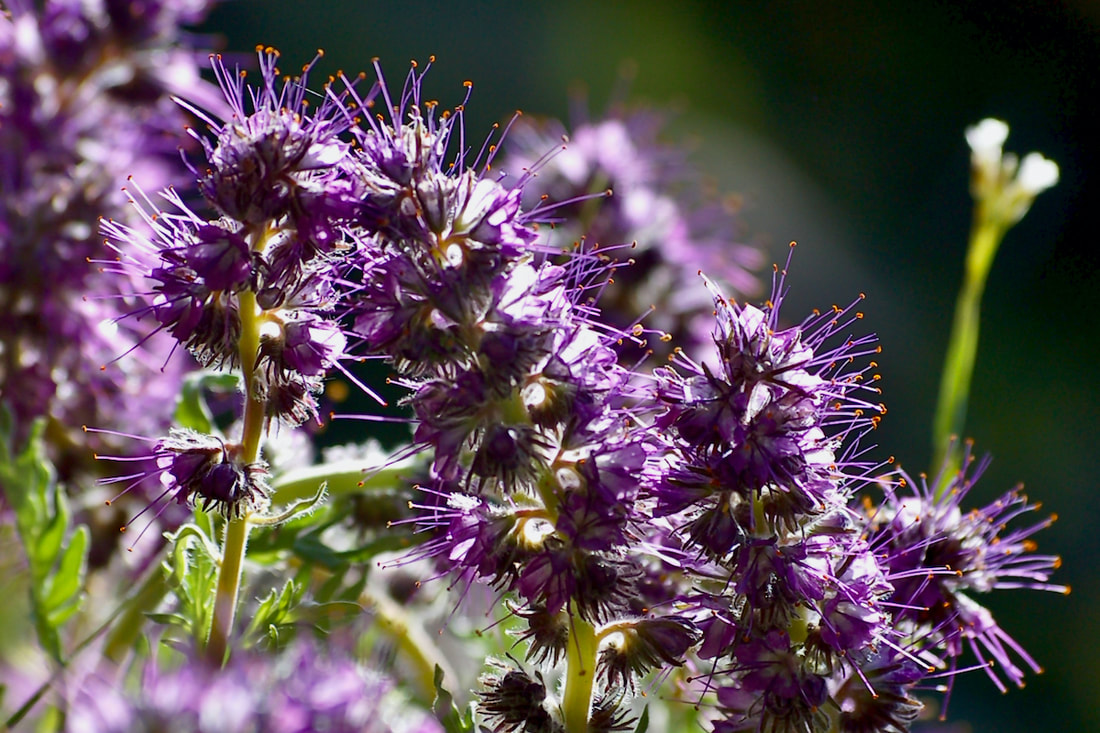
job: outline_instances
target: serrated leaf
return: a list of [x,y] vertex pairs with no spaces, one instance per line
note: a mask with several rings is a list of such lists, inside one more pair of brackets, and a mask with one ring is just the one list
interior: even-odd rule
[[[45,422],[40,419],[33,424],[26,444],[18,455],[13,455],[13,422],[7,409],[0,409],[0,486],[15,514],[17,532],[27,558],[31,577],[28,585],[34,626],[41,646],[56,663],[64,663],[58,628],[79,610],[83,602],[82,588],[88,541],[87,528],[70,531],[71,514],[63,492],[56,484],[54,470],[46,456],[43,438]],[[67,534],[70,541],[63,552]]]

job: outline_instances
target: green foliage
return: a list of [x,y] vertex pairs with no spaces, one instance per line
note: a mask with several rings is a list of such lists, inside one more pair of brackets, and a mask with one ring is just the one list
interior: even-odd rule
[[440,666],[436,664],[434,675],[434,683],[436,695],[432,708],[434,714],[443,726],[446,733],[473,733],[475,729],[472,705],[466,712],[465,717],[454,703],[453,695],[443,687],[444,673]]
[[169,586],[178,600],[178,609],[170,613],[151,613],[146,615],[153,621],[180,629],[194,640],[196,647],[202,648],[213,612],[217,569],[220,563],[220,557],[211,538],[214,530],[212,516],[196,509],[194,522],[183,525],[175,532],[168,535],[170,552],[163,565]]
[[265,645],[277,649],[285,647],[302,627],[318,630],[327,630],[332,623],[356,617],[363,612],[359,604],[343,601],[335,601],[320,603],[305,599],[305,583],[297,580],[287,580],[281,590],[272,589],[253,614],[249,627],[245,634],[246,641]]
[[174,414],[174,425],[183,428],[189,428],[201,433],[210,434],[215,433],[215,418],[206,401],[205,394],[210,391],[231,391],[237,389],[240,379],[235,373],[217,373],[205,371],[200,371],[188,375],[184,380]]
[[64,492],[57,486],[53,469],[45,454],[43,439],[44,421],[36,421],[26,445],[17,455],[13,440],[14,425],[10,413],[3,409],[0,413],[0,486],[14,511],[16,528],[28,560],[31,610],[35,628],[41,646],[56,663],[63,664],[64,658],[59,631],[62,625],[80,609],[83,603],[89,533],[87,526],[71,527],[71,512]]

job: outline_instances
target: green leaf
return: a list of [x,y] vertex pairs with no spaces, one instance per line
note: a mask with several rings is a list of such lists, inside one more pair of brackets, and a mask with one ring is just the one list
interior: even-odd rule
[[177,402],[174,417],[175,424],[180,427],[189,428],[205,434],[215,433],[214,416],[206,401],[205,393],[209,391],[231,391],[237,388],[240,378],[234,373],[217,373],[206,371],[200,371],[187,376],[182,386],[180,396]]
[[[213,612],[214,592],[216,581],[218,559],[215,555],[216,550],[206,531],[196,523],[188,523],[167,537],[173,545],[171,552],[163,564],[169,586],[179,601],[178,614],[187,620],[184,626],[199,644],[203,642]],[[196,517],[202,524],[206,523],[202,518]]]
[[447,733],[470,733],[475,730],[471,714],[464,719],[454,701],[452,694],[443,687],[444,672],[440,666],[436,664],[434,674],[434,684],[436,695],[432,708],[434,714]]
[[649,722],[648,707],[645,707],[640,717],[634,733],[647,733]]
[[57,572],[52,580],[48,594],[44,600],[45,605],[50,608],[59,607],[80,592],[86,568],[86,554],[89,538],[88,527],[80,526],[72,535],[61,557]]
[[[38,537],[33,555],[35,560],[48,563],[57,557],[60,551],[61,547],[69,521],[69,512],[67,504],[63,497],[55,493],[54,500],[54,511],[52,519],[48,522]],[[43,569],[48,571],[49,564]]]
[[36,421],[21,452],[15,454],[12,417],[6,409],[0,409],[0,486],[15,514],[16,529],[28,561],[30,572],[29,590],[33,620],[40,645],[57,664],[64,664],[59,628],[82,607],[89,533],[86,527],[71,529],[71,513],[64,492],[56,484],[54,470],[46,456],[43,436],[45,424],[43,420]]

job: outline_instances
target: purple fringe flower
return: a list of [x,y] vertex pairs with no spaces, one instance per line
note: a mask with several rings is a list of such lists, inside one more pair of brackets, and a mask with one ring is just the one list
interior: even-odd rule
[[[179,26],[200,20],[211,2],[76,2],[15,0],[0,17],[0,231],[0,304],[6,317],[0,325],[0,392],[13,409],[21,436],[37,416],[52,419],[52,454],[63,477],[88,470],[82,424],[120,427],[140,431],[160,431],[166,427],[185,364],[164,365],[171,344],[160,338],[143,341],[137,330],[110,321],[128,309],[129,285],[88,262],[101,256],[102,241],[95,229],[100,215],[139,224],[128,211],[119,189],[131,173],[156,186],[186,183],[171,136],[186,120],[169,96],[183,90],[205,100],[216,98],[200,77],[194,55]],[[139,342],[133,357],[122,365],[113,359]],[[94,447],[105,448],[102,433],[93,439]]]
[[905,636],[924,635],[934,640],[936,648],[948,657],[951,671],[957,668],[959,658],[969,648],[999,690],[1006,691],[1006,681],[1022,687],[1025,673],[1019,662],[1036,672],[1041,671],[1037,662],[996,622],[991,613],[974,599],[976,595],[1003,589],[1029,589],[1068,593],[1070,588],[1049,582],[1052,572],[1062,564],[1057,555],[1034,554],[1036,545],[1030,536],[1054,523],[1055,515],[1024,526],[1008,527],[1014,520],[1039,509],[1016,487],[985,507],[964,511],[961,504],[989,464],[989,457],[975,461],[968,441],[963,451],[962,468],[955,476],[940,475],[930,482],[923,474],[917,482],[901,471],[901,486],[890,493],[871,519],[871,542],[894,589],[891,599],[895,627]]

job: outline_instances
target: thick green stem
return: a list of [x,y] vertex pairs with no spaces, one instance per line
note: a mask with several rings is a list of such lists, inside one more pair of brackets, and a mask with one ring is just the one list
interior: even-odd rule
[[598,645],[594,627],[571,608],[571,632],[567,647],[567,663],[565,685],[561,706],[566,733],[587,733],[589,716],[596,673],[597,651]]
[[959,453],[953,440],[964,432],[968,400],[978,345],[982,297],[987,277],[999,245],[1007,229],[1001,222],[989,219],[979,205],[970,239],[964,281],[957,300],[952,328],[942,374],[939,395],[933,423],[933,467],[945,466],[944,479],[937,488],[937,498],[945,490],[950,478],[958,469]]

